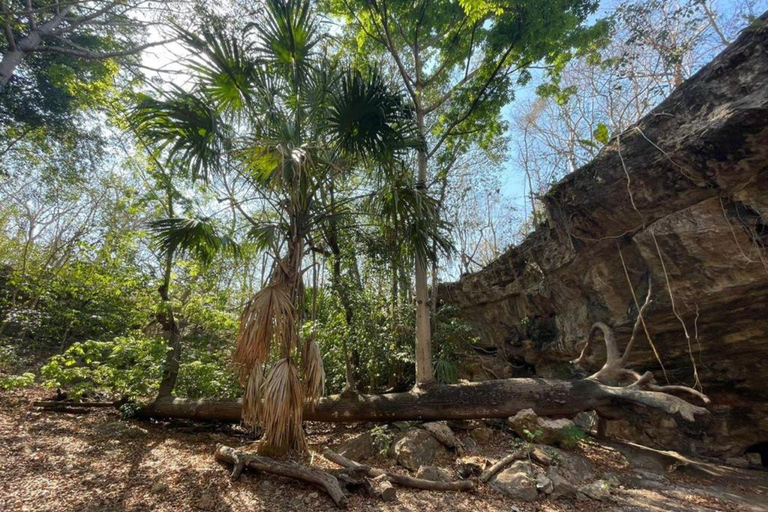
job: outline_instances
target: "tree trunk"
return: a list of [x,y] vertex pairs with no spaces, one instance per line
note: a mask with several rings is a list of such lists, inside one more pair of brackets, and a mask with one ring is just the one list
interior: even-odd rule
[[28,54],[37,50],[40,46],[44,37],[46,37],[58,27],[64,20],[72,6],[65,6],[61,12],[35,30],[31,32],[17,43],[16,48],[5,53],[0,61],[0,89],[7,84],[18,66]]
[[[337,395],[320,399],[314,407],[307,407],[304,412],[304,420],[342,423],[372,421],[388,422],[399,421],[424,421],[493,418],[508,418],[521,410],[531,408],[541,416],[571,417],[582,411],[596,410],[603,417],[617,418],[625,414],[627,405],[643,405],[661,410],[671,415],[677,414],[690,421],[708,412],[705,408],[692,405],[680,398],[666,393],[608,386],[587,379],[572,381],[537,379],[505,379],[454,385],[434,385],[425,390],[377,395]],[[199,399],[166,399],[147,405],[138,414],[143,417],[178,418],[240,422],[242,401],[238,400]]]
[[[158,290],[160,295],[162,311],[158,312],[157,318],[166,336],[168,345],[163,368],[163,374],[158,391],[158,399],[172,396],[178,376],[180,367],[181,345],[181,334],[175,319],[169,292],[173,263],[173,253],[169,252],[166,257],[163,283]],[[173,215],[171,208],[171,216]]]
[[[416,318],[416,386],[432,383],[434,379],[432,365],[431,332],[428,290],[428,276],[427,261],[417,253],[415,260]],[[418,174],[417,187],[426,190],[427,178],[427,156],[426,149],[420,149],[418,153]],[[424,118],[422,111],[417,111],[417,122],[420,134],[425,137]]]

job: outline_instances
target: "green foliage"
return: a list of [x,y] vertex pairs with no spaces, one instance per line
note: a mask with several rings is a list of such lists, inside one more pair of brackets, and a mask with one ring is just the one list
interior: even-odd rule
[[41,368],[41,376],[45,378],[44,385],[54,388],[66,387],[74,398],[99,390],[107,391],[114,395],[135,398],[151,396],[159,384],[161,373],[161,363],[166,351],[166,345],[163,340],[136,333],[134,335],[117,337],[110,341],[97,341],[91,340],[75,343],[63,353],[52,357],[48,363]]
[[21,375],[13,375],[6,377],[0,377],[0,389],[8,391],[7,390],[31,386],[35,380],[35,374],[28,372]]
[[587,439],[587,435],[582,429],[575,425],[572,425],[560,431],[560,433],[563,437],[559,444],[562,448],[569,449],[575,448],[583,440]]
[[608,127],[603,123],[598,123],[597,127],[593,133],[595,140],[599,142],[603,145],[608,144],[610,138],[609,133]]
[[388,425],[379,425],[374,427],[370,431],[373,438],[373,443],[375,448],[382,457],[390,457],[393,453],[395,435],[394,434]]

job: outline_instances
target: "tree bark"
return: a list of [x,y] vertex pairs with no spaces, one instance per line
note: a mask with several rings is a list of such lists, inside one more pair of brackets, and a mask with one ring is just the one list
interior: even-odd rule
[[[671,415],[678,415],[691,422],[697,416],[707,414],[707,410],[667,393],[609,386],[587,379],[571,381],[540,379],[503,379],[483,382],[452,385],[434,385],[425,390],[377,395],[337,395],[320,399],[318,403],[304,410],[304,420],[340,423],[374,421],[380,422],[450,420],[489,418],[507,418],[524,409],[532,409],[540,416],[571,417],[582,411],[596,410],[603,417],[616,418],[626,414],[627,406],[641,405],[657,409]],[[138,414],[143,417],[177,418],[239,422],[241,415],[242,400],[201,399],[197,400],[176,398],[159,400],[144,407]]]
[[65,6],[61,12],[35,30],[31,32],[17,43],[15,48],[3,54],[0,63],[0,89],[7,84],[18,66],[28,54],[33,52],[39,48],[44,38],[50,35],[64,20],[72,6]]
[[218,445],[215,454],[215,460],[226,462],[234,465],[232,478],[236,480],[243,468],[248,467],[260,471],[300,480],[316,485],[327,493],[338,507],[346,509],[347,499],[342,490],[337,479],[332,475],[317,468],[305,466],[292,462],[274,459],[238,450],[222,445]]
[[[415,261],[416,315],[416,386],[432,383],[434,379],[432,365],[431,332],[429,300],[428,291],[428,272],[426,259],[417,253]],[[420,149],[418,153],[418,174],[417,187],[426,190],[427,182],[427,162],[428,156],[425,149]],[[417,109],[417,122],[421,136],[426,138],[426,130],[424,126],[424,114]]]

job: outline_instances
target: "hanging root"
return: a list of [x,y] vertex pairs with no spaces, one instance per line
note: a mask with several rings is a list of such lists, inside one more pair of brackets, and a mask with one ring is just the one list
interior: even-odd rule
[[590,330],[587,341],[578,358],[571,362],[580,366],[585,360],[598,331],[602,331],[606,346],[606,361],[602,368],[587,378],[609,386],[610,394],[616,397],[636,402],[665,411],[670,414],[678,414],[692,422],[697,414],[703,414],[707,412],[705,408],[693,405],[682,399],[669,393],[686,393],[694,396],[706,404],[710,403],[709,398],[700,391],[686,386],[672,385],[657,385],[651,371],[641,375],[634,371],[626,368],[639,329],[643,322],[643,314],[651,302],[652,289],[649,277],[648,292],[644,303],[639,310],[630,339],[621,355],[618,349],[614,329],[602,322],[596,322]]

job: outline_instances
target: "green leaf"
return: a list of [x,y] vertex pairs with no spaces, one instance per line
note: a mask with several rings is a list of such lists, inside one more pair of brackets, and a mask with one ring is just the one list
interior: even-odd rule
[[604,145],[608,144],[610,139],[609,132],[607,126],[603,123],[599,123],[596,130],[593,133],[595,139],[599,142]]

